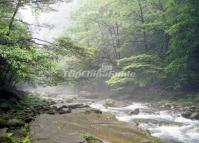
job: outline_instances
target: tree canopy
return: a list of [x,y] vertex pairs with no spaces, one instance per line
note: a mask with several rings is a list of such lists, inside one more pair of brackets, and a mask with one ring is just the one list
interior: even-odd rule
[[165,89],[178,89],[196,91],[198,90],[199,82],[199,66],[198,62],[199,50],[198,32],[199,28],[199,2],[196,0],[187,1],[189,0],[119,0],[118,1],[112,0],[80,0],[79,4],[72,14],[74,24],[69,27],[67,31],[74,41],[79,41],[82,45],[86,45],[89,47],[95,47],[99,50],[98,55],[101,63],[108,63],[114,66],[118,72],[125,71],[131,71],[136,73],[134,78],[117,77],[113,76],[107,83],[113,86],[132,84],[132,86],[140,86],[144,88],[151,86],[155,84],[160,85]]

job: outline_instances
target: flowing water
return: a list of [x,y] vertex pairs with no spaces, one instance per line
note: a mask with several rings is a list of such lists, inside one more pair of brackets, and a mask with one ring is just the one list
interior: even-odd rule
[[[199,120],[192,120],[184,118],[180,115],[181,113],[174,110],[168,110],[156,107],[149,103],[142,103],[134,102],[125,106],[118,105],[118,107],[111,107],[103,106],[106,100],[102,99],[89,99],[88,97],[84,98],[75,95],[71,87],[66,88],[66,86],[62,86],[52,87],[46,86],[48,87],[29,88],[25,87],[26,91],[28,91],[32,94],[40,95],[41,98],[53,100],[64,103],[68,99],[75,99],[74,102],[83,102],[90,105],[90,107],[114,114],[119,121],[134,123],[138,124],[141,129],[148,130],[152,136],[157,137],[161,139],[166,143],[199,143]],[[140,113],[136,115],[130,115],[129,112],[134,110],[139,108]]]
[[[125,107],[107,107],[103,106],[103,104],[99,102],[91,104],[92,109],[93,108],[98,109],[105,112],[110,112],[114,114],[118,120],[126,122],[135,122],[142,128],[149,131],[152,135],[161,139],[165,142],[168,143],[199,143],[199,121],[187,119],[180,116],[180,113],[177,113],[173,111],[167,110],[160,110],[151,106],[150,104],[144,103],[131,103],[133,104]],[[129,115],[128,112],[136,109],[140,109],[140,113],[137,115]]]

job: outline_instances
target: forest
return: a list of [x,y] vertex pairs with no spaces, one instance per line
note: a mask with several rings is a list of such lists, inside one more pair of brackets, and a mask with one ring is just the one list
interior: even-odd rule
[[[128,94],[133,100],[139,96],[146,95],[149,100],[154,99],[150,95],[157,95],[157,100],[172,98],[172,102],[179,104],[178,101],[183,102],[191,102],[190,105],[194,105],[194,119],[199,119],[198,111],[199,99],[199,0],[79,0],[71,12],[71,17],[72,24],[66,25],[59,37],[51,41],[44,40],[37,37],[33,37],[30,29],[31,23],[24,21],[19,12],[22,7],[29,5],[36,16],[43,12],[49,12],[56,11],[50,5],[64,2],[61,0],[0,0],[0,102],[0,111],[2,116],[7,113],[4,102],[10,102],[14,96],[18,102],[18,94],[27,94],[17,89],[22,85],[26,84],[30,86],[55,86],[65,84],[74,86],[80,92],[90,92],[94,94],[107,94],[115,98]],[[115,72],[109,76],[90,77],[86,76],[67,76],[68,72],[93,71],[102,72],[104,66],[106,72],[110,70]],[[130,73],[134,76],[117,76],[123,73]],[[197,140],[184,142],[191,143],[197,143]],[[41,28],[44,25],[36,25]],[[189,118],[193,116],[190,112]],[[72,2],[69,0],[66,3]]]
[[159,0],[127,0],[119,1],[109,0],[107,1],[91,0],[89,1],[82,1],[81,5],[72,14],[75,24],[68,29],[72,32],[68,35],[76,41],[85,46],[90,47],[97,47],[98,51],[96,56],[97,56],[98,65],[105,62],[112,65],[118,72],[125,71],[135,72],[136,77],[130,78],[121,77],[119,78],[113,76],[106,82],[113,87],[121,87],[125,88],[134,86],[137,88],[148,88],[153,87],[161,89],[169,90],[196,91],[198,90],[198,71],[199,67],[198,62],[198,5],[198,1],[174,0],[163,1]]
[[[88,1],[82,1],[80,5],[72,12],[72,18],[75,24],[67,28],[64,36],[51,43],[45,43],[48,45],[41,45],[32,38],[30,33],[27,28],[28,24],[16,18],[16,14],[19,8],[27,3],[26,1],[20,1],[16,3],[4,1],[1,2],[1,88],[14,88],[16,84],[26,81],[41,81],[43,76],[48,76],[47,81],[56,77],[53,73],[57,73],[57,78],[62,75],[53,65],[62,59],[58,57],[76,57],[76,69],[84,68],[85,69],[98,69],[102,63],[112,65],[117,72],[126,71],[135,72],[135,77],[131,78],[122,77],[118,78],[114,76],[107,80],[108,84],[113,87],[121,87],[125,88],[133,86],[137,88],[146,88],[153,87],[168,90],[181,90],[191,92],[197,92],[199,83],[199,77],[198,73],[199,68],[198,35],[199,24],[198,2],[195,0],[190,1],[186,0],[171,0],[167,1],[155,0],[129,0],[119,1],[109,0],[107,1],[92,0]],[[79,60],[85,53],[89,54],[93,54],[91,59],[81,63],[80,64]],[[35,3],[39,8],[44,10],[44,6],[48,1],[41,3],[42,2]],[[45,73],[46,70],[50,73]],[[47,70],[49,68],[52,70]]]

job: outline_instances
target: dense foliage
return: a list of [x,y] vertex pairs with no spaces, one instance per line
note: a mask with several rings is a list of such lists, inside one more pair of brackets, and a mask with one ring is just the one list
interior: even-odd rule
[[22,23],[22,22],[15,20],[16,16],[16,14],[20,6],[19,3],[16,4],[12,2],[1,2],[0,7],[0,17],[1,15],[0,23],[0,38],[1,36],[0,43],[0,73],[1,71],[0,80],[0,89],[4,88],[8,89],[10,88],[14,88],[17,83],[23,81],[30,81],[31,78],[39,78],[42,74],[43,76],[43,72],[51,66],[48,61],[49,57],[48,53],[45,53],[43,49],[35,47],[37,46],[32,43],[35,41],[32,41],[31,36],[27,29],[27,26]]
[[[25,82],[32,83],[36,81],[44,83],[46,82],[50,83],[54,83],[61,80],[58,75],[59,73],[56,68],[57,63],[65,56],[69,56],[80,57],[86,56],[93,53],[91,49],[91,51],[79,46],[75,46],[72,41],[68,38],[62,37],[53,42],[51,41],[43,41],[42,39],[32,38],[31,33],[26,22],[23,22],[17,14],[20,8],[27,4],[35,5],[34,8],[41,9],[50,10],[49,5],[53,3],[59,1],[48,1],[50,0],[42,1],[29,1],[25,0],[9,1],[5,0],[0,2],[0,64],[0,90],[11,90],[15,89],[16,85]],[[42,40],[45,44],[41,44],[38,40]]]
[[72,16],[74,23],[67,31],[72,38],[81,44],[91,47],[95,47],[99,50],[97,57],[99,63],[107,63],[113,65],[118,72],[125,71],[135,72],[135,76],[130,78],[113,76],[107,83],[114,87],[124,87],[128,85],[145,88],[152,86],[173,90],[173,89],[197,91],[199,86],[199,47],[198,35],[199,25],[199,2],[196,0],[144,0],[92,0],[80,0],[79,4],[72,14]]

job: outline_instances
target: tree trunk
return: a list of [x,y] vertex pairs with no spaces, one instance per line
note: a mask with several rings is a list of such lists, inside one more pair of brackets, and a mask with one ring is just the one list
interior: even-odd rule
[[[140,8],[140,14],[141,24],[144,24],[145,22],[145,20],[143,10],[142,4],[140,0],[138,0],[139,10]],[[145,30],[144,28],[143,36],[144,46],[146,51],[148,51],[147,37],[147,35]]]
[[18,11],[21,4],[21,0],[18,0],[16,7],[13,14],[9,23],[9,28],[8,26],[9,30],[8,35],[9,35],[11,30],[12,30],[13,23],[15,19],[15,17]]

